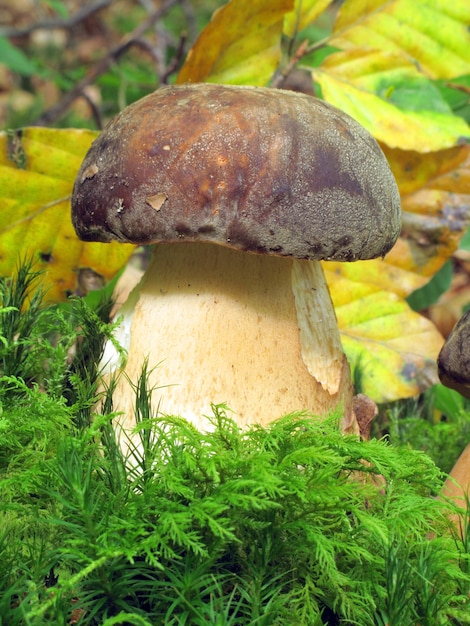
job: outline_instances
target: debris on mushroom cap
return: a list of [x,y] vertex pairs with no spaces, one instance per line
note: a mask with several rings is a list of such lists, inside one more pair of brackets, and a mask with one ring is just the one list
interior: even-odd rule
[[461,318],[449,335],[438,357],[438,372],[441,382],[445,385],[460,392],[465,397],[470,398],[470,311],[467,311]]
[[266,88],[197,84],[164,87],[128,107],[112,121],[93,144],[81,167],[73,190],[72,219],[79,238],[90,241],[118,241],[140,243],[204,241],[253,252],[315,260],[325,259],[349,261],[383,256],[394,244],[400,232],[400,200],[396,184],[387,162],[377,143],[363,128],[348,116],[325,102],[303,94]]

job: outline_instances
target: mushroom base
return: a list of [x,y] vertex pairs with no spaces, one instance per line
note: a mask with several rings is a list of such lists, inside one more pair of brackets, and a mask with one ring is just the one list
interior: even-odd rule
[[[466,510],[468,501],[470,497],[470,444],[469,442],[457,460],[443,486],[441,495],[445,499],[453,500],[454,503],[464,511]],[[462,523],[464,518],[454,515],[449,515],[455,528],[462,538],[465,536],[466,530]]]
[[178,245],[160,245],[155,247],[150,265],[141,282],[121,310],[125,332],[129,334],[128,359],[114,395],[114,410],[122,411],[121,426],[126,429],[135,426],[133,411],[135,396],[128,379],[135,383],[141,374],[144,360],[148,358],[149,384],[153,389],[153,404],[161,413],[183,416],[202,430],[210,427],[206,416],[211,414],[211,404],[225,403],[233,412],[233,417],[240,426],[257,423],[264,425],[288,413],[303,410],[322,417],[340,405],[344,413],[343,430],[358,432],[352,409],[352,388],[348,363],[342,350],[335,315],[320,263],[249,254],[210,244],[187,243]]

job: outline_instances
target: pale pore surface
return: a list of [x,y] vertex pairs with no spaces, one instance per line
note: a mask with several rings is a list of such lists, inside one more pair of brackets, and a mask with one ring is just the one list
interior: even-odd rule
[[[136,303],[130,326],[129,356],[124,372],[135,383],[141,372],[144,359],[148,357],[151,385],[156,387],[152,404],[165,414],[182,415],[203,430],[209,427],[204,415],[211,414],[211,403],[225,403],[234,411],[233,416],[241,427],[251,423],[265,424],[292,411],[305,410],[323,416],[339,404],[343,404],[346,416],[343,427],[348,425],[352,392],[348,366],[342,350],[333,309],[320,264],[244,253],[212,244],[156,245],[150,265],[136,294],[131,297]],[[134,396],[123,376],[114,397],[116,410],[124,411],[122,424],[126,429],[134,425],[133,410]],[[292,280],[296,283],[294,299]]]

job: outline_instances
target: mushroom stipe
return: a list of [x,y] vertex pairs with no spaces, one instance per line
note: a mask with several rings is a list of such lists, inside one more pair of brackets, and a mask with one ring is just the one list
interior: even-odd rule
[[[441,350],[437,360],[439,378],[443,384],[457,391],[466,398],[470,398],[470,311],[466,311],[457,323],[447,338]],[[448,498],[452,498],[463,510],[470,502],[470,441],[458,459],[443,487],[443,495]],[[454,523],[463,536],[466,530],[461,527],[459,519],[455,518]]]

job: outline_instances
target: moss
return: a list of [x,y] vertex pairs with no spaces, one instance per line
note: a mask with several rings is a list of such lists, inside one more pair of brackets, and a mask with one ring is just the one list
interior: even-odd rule
[[[289,415],[265,428],[238,429],[225,406],[213,406],[212,432],[202,433],[180,417],[161,415],[152,405],[152,390],[148,388],[146,364],[135,388],[138,424],[126,455],[117,443],[113,427],[112,388],[100,395],[97,390],[98,362],[104,339],[111,327],[106,322],[108,306],[91,309],[85,300],[59,308],[37,307],[28,331],[22,334],[23,356],[18,362],[13,344],[19,334],[0,325],[2,367],[0,385],[0,624],[17,625],[70,624],[227,624],[387,625],[468,623],[470,578],[468,538],[460,541],[449,531],[446,506],[433,497],[443,483],[440,471],[426,453],[378,439],[366,442],[339,434],[335,414],[321,422],[308,415]],[[40,368],[35,366],[38,327],[51,328],[52,319],[60,332],[44,334]],[[24,311],[24,301],[9,301],[5,295],[15,282],[3,283],[3,325],[12,307]],[[10,357],[18,364],[18,372],[5,369]],[[72,344],[77,348],[72,359],[68,347]]]

